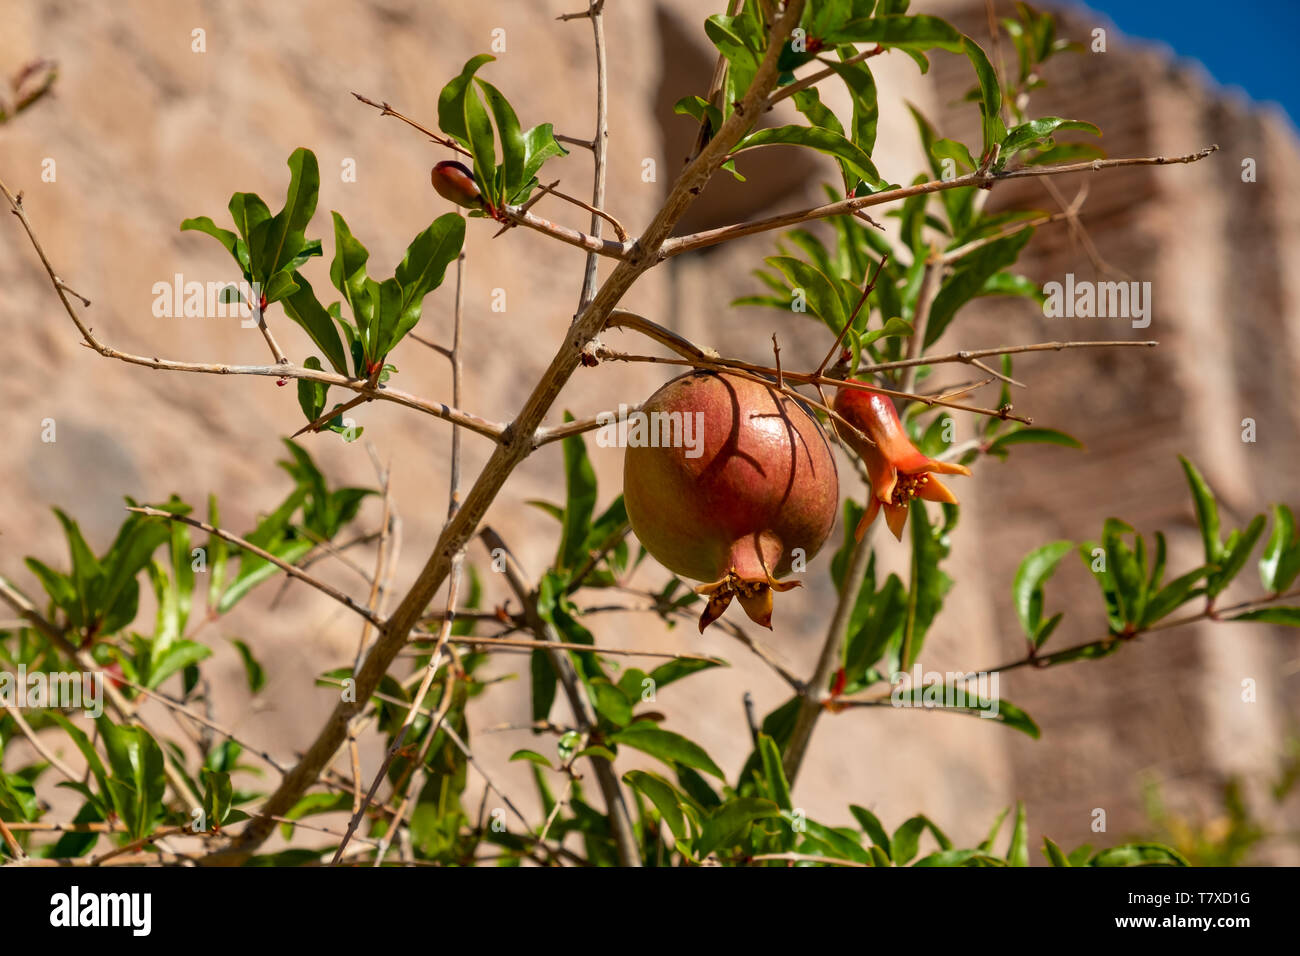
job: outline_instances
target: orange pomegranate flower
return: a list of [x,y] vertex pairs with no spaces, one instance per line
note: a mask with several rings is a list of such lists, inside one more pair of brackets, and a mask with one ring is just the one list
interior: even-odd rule
[[843,440],[861,456],[867,468],[872,487],[865,514],[855,530],[855,539],[860,540],[883,507],[887,525],[896,538],[900,540],[912,498],[955,504],[957,500],[949,489],[935,476],[939,474],[971,475],[970,469],[959,464],[937,461],[922,454],[909,439],[890,398],[872,389],[841,388],[837,392],[834,404],[835,411],[871,439],[874,444],[868,444],[836,420],[836,428]]

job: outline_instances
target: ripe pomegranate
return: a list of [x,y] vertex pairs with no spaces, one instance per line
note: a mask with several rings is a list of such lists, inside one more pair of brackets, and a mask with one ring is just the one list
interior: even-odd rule
[[735,596],[751,620],[771,629],[772,592],[790,590],[801,582],[775,580],[790,571],[798,548],[805,560],[815,555],[833,528],[839,497],[836,468],[827,439],[819,424],[799,403],[766,384],[734,374],[695,370],[665,384],[629,420],[624,479],[625,502],[632,528],[649,553],[673,573],[704,582],[695,591],[709,597],[699,623],[701,632],[722,614]]

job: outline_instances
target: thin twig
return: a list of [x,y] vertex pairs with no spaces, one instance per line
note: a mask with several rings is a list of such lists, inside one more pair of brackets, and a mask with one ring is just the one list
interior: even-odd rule
[[1028,167],[1007,171],[977,170],[954,179],[932,181],[847,199],[793,212],[706,230],[665,240],[658,248],[657,254],[660,260],[735,239],[814,220],[855,213],[864,208],[899,201],[913,196],[966,187],[990,187],[1000,181],[1018,178],[1061,175],[1123,167],[1193,163],[1202,160],[1218,149],[1216,144],[1190,154],[1169,158],[1161,156],[1136,158],[1102,159],[1076,163]]

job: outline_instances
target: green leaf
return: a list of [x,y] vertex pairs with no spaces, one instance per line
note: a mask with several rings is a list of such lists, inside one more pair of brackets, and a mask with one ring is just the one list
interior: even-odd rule
[[1260,580],[1265,590],[1272,594],[1287,590],[1300,572],[1300,539],[1297,535],[1296,522],[1290,509],[1286,505],[1278,504],[1273,507],[1274,524],[1272,532],[1259,563]]
[[827,66],[834,71],[847,87],[853,100],[853,113],[850,129],[852,142],[868,155],[872,153],[875,145],[879,115],[876,86],[869,65],[865,62],[846,65],[827,60]]
[[721,111],[716,107],[709,104],[704,98],[697,95],[691,95],[678,100],[674,105],[674,113],[678,115],[686,115],[702,123],[709,123],[710,132],[716,132],[721,126],[723,122]]
[[238,237],[235,233],[217,226],[209,216],[184,219],[180,225],[180,231],[194,230],[207,234],[215,238],[226,248],[228,252],[238,260],[236,253],[236,244]]
[[1261,514],[1256,516],[1240,534],[1236,532],[1230,537],[1229,546],[1225,547],[1218,570],[1212,574],[1207,582],[1207,593],[1211,598],[1222,592],[1232,581],[1244,566],[1262,534],[1266,524],[1265,516]]
[[928,630],[952,584],[952,579],[938,567],[940,563],[949,553],[945,528],[933,528],[923,503],[917,498],[910,509],[912,554],[907,607],[899,669],[905,671],[910,670],[919,656]]
[[733,108],[732,104],[743,97],[750,86],[757,72],[760,60],[757,44],[762,41],[752,26],[745,19],[743,15],[735,17],[720,15],[710,16],[705,23],[705,34],[727,61],[728,67],[723,99],[724,114],[729,115]]
[[1012,867],[1028,867],[1028,833],[1025,806],[1023,802],[1017,802],[1015,821],[1013,825],[1012,836],[1006,855],[1006,860]]
[[463,105],[475,177],[487,199],[494,207],[502,203],[502,194],[496,186],[496,156],[494,131],[486,109],[475,88],[469,86],[464,97]]
[[526,760],[543,767],[553,769],[553,765],[549,759],[543,755],[529,749],[521,749],[514,752],[508,759],[510,761]]
[[632,718],[632,702],[625,693],[609,681],[602,678],[597,678],[587,683],[593,705],[598,714],[616,727],[623,727],[630,723]]
[[104,716],[96,721],[112,773],[107,782],[113,804],[131,837],[139,838],[150,832],[162,809],[162,800],[166,786],[163,753],[156,741],[142,728],[115,725]]
[[[714,661],[687,659],[678,659],[669,661],[653,669],[648,676],[655,684],[656,691],[680,679],[703,670],[710,669],[721,665]],[[641,689],[638,685],[638,694]]]
[[683,805],[687,803],[689,798],[679,792],[665,779],[655,774],[638,770],[634,770],[624,774],[623,779],[630,787],[646,796],[653,804],[677,840],[688,839],[687,818],[683,811]]
[[374,304],[363,301],[365,287],[366,269],[369,253],[365,246],[353,236],[344,218],[337,212],[332,212],[335,241],[335,255],[331,263],[330,276],[332,284],[344,297],[358,323],[369,323]]
[[413,239],[395,273],[395,277],[401,288],[400,318],[393,336],[384,346],[382,350],[386,355],[418,321],[421,315],[423,298],[443,282],[447,268],[460,254],[465,236],[465,219],[457,213],[448,213],[439,217],[432,224]]
[[106,802],[110,799],[106,770],[94,745],[86,733],[67,719],[60,711],[52,709],[47,711],[48,716],[63,729],[83,756],[89,771],[95,778],[99,786],[101,795]]
[[734,846],[741,841],[752,824],[758,820],[776,818],[781,815],[780,809],[770,801],[752,797],[743,797],[729,800],[713,810],[704,821],[703,832],[695,845],[696,853],[703,857],[717,849]]
[[1050,138],[1054,132],[1072,130],[1083,130],[1101,136],[1100,128],[1090,123],[1053,117],[1045,117],[1023,123],[1010,130],[1002,144],[1001,159],[1007,159],[1017,152],[1029,148]]
[[254,274],[265,284],[295,257],[306,243],[305,230],[315,212],[320,184],[318,164],[314,153],[304,148],[298,148],[289,156],[288,164],[292,175],[284,206],[280,213],[256,226],[250,238],[249,245]]
[[534,723],[548,720],[556,696],[558,677],[549,658],[548,652],[542,649],[535,649],[530,656],[530,684],[531,716]]
[[247,681],[250,692],[255,695],[263,689],[266,683],[265,671],[254,655],[247,643],[239,639],[231,639],[239,654],[244,667]]
[[379,282],[368,278],[366,282],[367,293],[375,304],[374,322],[369,330],[370,347],[366,352],[368,374],[376,370],[387,353],[385,346],[388,342],[397,340],[399,327],[402,321],[402,290],[396,278],[389,278]]
[[440,130],[445,133],[467,148],[471,145],[465,119],[465,103],[474,75],[484,64],[494,61],[495,57],[488,54],[479,54],[466,61],[461,73],[447,84],[440,93],[438,103],[438,117]]
[[[575,569],[585,558],[584,545],[588,537],[597,494],[596,478],[581,435],[575,435],[564,439],[562,443],[564,459],[566,497],[562,535],[556,559],[556,567],[560,569]],[[573,421],[573,416],[566,411],[564,421]]]
[[188,640],[178,640],[170,644],[157,659],[153,660],[146,685],[149,689],[155,689],[173,674],[210,656],[212,652],[207,646]]
[[880,46],[922,51],[942,49],[952,52],[962,52],[962,34],[939,17],[923,16],[879,16],[851,20],[830,31],[822,39],[828,44],[877,42]]
[[814,149],[832,156],[841,161],[849,171],[875,188],[885,185],[868,154],[842,134],[825,128],[789,125],[757,130],[742,139],[733,152],[737,153],[762,146],[773,145],[795,145]]
[[930,154],[937,160],[952,159],[958,173],[973,171],[979,165],[964,144],[947,138],[942,138],[933,142],[930,147]]
[[762,764],[764,777],[769,795],[779,807],[788,811],[793,809],[790,787],[784,771],[781,753],[775,742],[769,735],[759,733],[758,748]]
[[1069,867],[1072,865],[1069,860],[1057,844],[1044,835],[1044,845],[1042,851],[1044,855],[1053,867]]
[[888,858],[891,853],[891,839],[881,823],[874,813],[863,807],[856,805],[850,805],[849,809],[864,831],[874,844],[880,848]]
[[957,261],[952,275],[943,283],[932,304],[924,345],[928,348],[941,336],[960,307],[977,295],[992,276],[1015,262],[1035,230],[1027,227],[1011,235],[975,249]]
[[[316,420],[324,410],[329,386],[323,383],[306,378],[299,378],[297,382],[297,391],[300,407],[307,421],[311,422]],[[304,368],[315,370],[321,370],[320,360],[315,356],[308,356],[303,363]]]
[[494,118],[498,137],[502,145],[502,172],[501,196],[507,200],[526,181],[523,176],[526,153],[526,147],[518,118],[509,102],[497,88],[483,80],[476,78],[476,82],[483,91]]
[[1137,842],[1099,851],[1088,860],[1087,865],[1093,867],[1109,867],[1148,866],[1152,865],[1185,867],[1190,865],[1186,859],[1175,850],[1161,844]]
[[[225,582],[225,575],[229,549],[228,543],[218,535],[209,533],[206,545],[206,552],[208,571],[210,577],[207,598],[207,604],[210,614],[217,608]],[[221,528],[220,514],[216,497],[210,493],[208,501],[208,524],[214,528]]]
[[286,266],[284,271],[279,272],[269,279],[262,288],[261,295],[265,298],[267,305],[281,301],[296,292],[299,286],[295,276],[292,272],[288,271],[292,266]]
[[215,828],[226,822],[230,813],[233,800],[233,789],[229,773],[218,772],[205,768],[201,772],[204,792],[203,799],[204,811],[209,828]]
[[896,865],[903,866],[910,862],[916,855],[919,850],[920,837],[925,830],[928,822],[924,816],[917,815],[909,819],[897,828],[890,841],[893,850],[891,857]]
[[610,743],[623,744],[651,755],[669,764],[680,763],[722,779],[725,775],[701,747],[679,734],[659,728],[647,721],[640,721],[608,737]]
[[984,52],[970,37],[962,37],[962,49],[975,69],[979,83],[981,98],[980,103],[983,137],[982,158],[988,157],[994,145],[1001,143],[1006,135],[1006,129],[1001,117],[1002,96],[996,73]]
[[870,330],[859,337],[860,344],[863,348],[883,338],[900,337],[909,337],[915,333],[912,324],[897,317],[890,317],[882,328]]
[[1042,645],[1043,584],[1049,579],[1064,556],[1075,547],[1072,541],[1055,541],[1031,551],[1021,563],[1014,579],[1012,591],[1017,613],[1026,636],[1038,646]]
[[532,128],[523,134],[524,152],[524,167],[521,175],[523,184],[509,199],[513,203],[523,202],[536,184],[536,174],[547,160],[555,156],[567,155],[568,151],[555,139],[551,123],[545,123]]
[[1274,606],[1276,607],[1261,608],[1245,612],[1230,619],[1232,620],[1260,622],[1300,627],[1300,607],[1286,606]]
[[[342,375],[348,375],[345,350],[334,319],[321,305],[307,279],[299,273],[295,273],[296,291],[282,302],[286,315],[305,330],[336,372]],[[322,392],[321,407],[325,403]]]
[[992,852],[992,848],[1003,823],[1010,811],[1009,807],[1003,809],[994,822],[984,841],[980,845],[978,849],[981,853],[987,854]]
[[1182,465],[1192,492],[1203,542],[1206,565],[1217,565],[1222,553],[1222,545],[1220,539],[1218,510],[1214,495],[1198,469],[1185,457],[1178,456]]
[[[1103,528],[1102,545],[1106,553],[1106,563],[1105,582],[1111,586],[1113,597],[1117,605],[1117,623],[1121,622],[1125,625],[1135,625],[1142,619],[1147,599],[1147,577],[1138,556],[1142,550],[1142,540],[1132,527],[1121,521],[1111,518],[1105,521]],[[1136,550],[1130,549],[1123,539],[1124,534],[1133,534]]]
[[1142,621],[1142,626],[1146,627],[1160,620],[1189,600],[1203,591],[1195,586],[1209,572],[1209,568],[1202,566],[1177,578],[1157,591],[1147,602]]
[[[781,272],[791,284],[792,289],[802,289],[807,308],[820,318],[836,336],[847,322],[848,314],[836,284],[822,272],[803,260],[787,256],[772,256],[765,259],[767,264]],[[865,309],[860,315],[858,322],[865,327],[867,317]]]
[[232,195],[228,207],[237,230],[242,238],[242,242],[236,244],[235,255],[246,275],[251,279],[261,280],[266,277],[254,274],[250,254],[250,249],[253,235],[258,226],[271,218],[271,213],[265,202],[257,194],[237,192]]

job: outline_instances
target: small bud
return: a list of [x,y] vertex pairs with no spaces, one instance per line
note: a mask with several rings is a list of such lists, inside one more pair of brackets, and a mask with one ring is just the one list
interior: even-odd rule
[[431,179],[433,187],[441,196],[462,207],[472,209],[486,209],[487,205],[481,190],[469,168],[456,161],[441,161],[431,170]]

